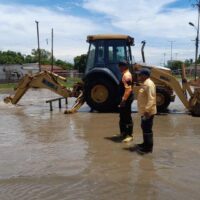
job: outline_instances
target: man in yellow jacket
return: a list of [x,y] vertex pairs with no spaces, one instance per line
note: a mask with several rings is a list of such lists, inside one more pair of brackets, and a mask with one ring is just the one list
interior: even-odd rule
[[137,144],[136,147],[136,151],[143,154],[148,153],[153,151],[153,131],[152,131],[154,115],[157,113],[156,104],[156,89],[155,85],[151,79],[150,78],[150,70],[145,68],[139,71],[139,80],[140,80],[142,84],[140,90],[139,90],[137,99],[138,105],[138,111],[141,117],[141,126],[143,133],[143,143],[141,144]]

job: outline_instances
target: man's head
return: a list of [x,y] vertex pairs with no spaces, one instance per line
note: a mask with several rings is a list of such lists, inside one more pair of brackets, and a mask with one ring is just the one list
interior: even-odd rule
[[129,65],[127,61],[125,60],[121,61],[120,61],[118,65],[121,72],[123,72],[128,69]]
[[150,70],[146,68],[144,68],[140,70],[138,74],[139,74],[139,79],[143,82],[150,77]]

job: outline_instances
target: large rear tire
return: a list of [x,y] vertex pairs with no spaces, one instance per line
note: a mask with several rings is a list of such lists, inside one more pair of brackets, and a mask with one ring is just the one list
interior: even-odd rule
[[191,113],[193,116],[200,117],[200,103],[197,102],[191,109]]
[[91,79],[86,81],[85,87],[84,89],[86,101],[89,106],[93,109],[100,112],[112,112],[117,110],[117,105],[119,104],[118,89],[117,84],[116,84],[112,81],[108,79],[102,78],[98,78],[96,79]]
[[156,88],[156,94],[157,108],[158,112],[166,112],[169,105],[171,101],[169,92],[168,92],[163,88]]
[[200,114],[200,99],[198,99],[198,95],[194,95],[189,101],[190,111],[193,116],[198,116],[199,118]]

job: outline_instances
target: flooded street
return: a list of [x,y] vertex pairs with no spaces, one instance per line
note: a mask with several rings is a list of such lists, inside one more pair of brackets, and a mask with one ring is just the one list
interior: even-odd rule
[[[111,200],[132,200],[136,199],[145,200],[156,200],[199,199],[200,195],[200,118],[190,116],[178,100],[170,105],[170,114],[156,115],[154,123],[154,150],[153,154],[142,156],[130,151],[125,150],[125,148],[142,141],[142,135],[140,127],[140,119],[136,112],[136,102],[132,105],[134,124],[134,142],[129,144],[116,143],[105,138],[118,133],[118,113],[89,113],[90,109],[85,104],[78,113],[70,115],[64,115],[64,100],[63,107],[60,111],[57,102],[53,103],[54,107],[53,113],[49,111],[49,105],[45,103],[46,100],[56,97],[54,94],[46,90],[29,90],[20,101],[17,106],[9,104],[4,104],[3,99],[7,94],[1,91],[0,98],[0,194],[0,200]],[[74,99],[69,99],[69,108],[72,104]]]

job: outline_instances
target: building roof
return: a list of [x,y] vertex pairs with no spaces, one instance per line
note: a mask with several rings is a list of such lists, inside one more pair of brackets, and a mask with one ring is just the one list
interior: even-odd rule
[[[194,69],[195,67],[194,63],[193,65],[192,63],[190,66],[185,69]],[[197,64],[197,69],[200,70],[200,64]]]
[[[41,70],[49,70],[50,71],[52,66],[50,65],[41,65]],[[54,64],[53,69],[63,70],[62,67],[60,67],[55,65]]]

